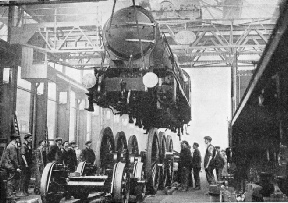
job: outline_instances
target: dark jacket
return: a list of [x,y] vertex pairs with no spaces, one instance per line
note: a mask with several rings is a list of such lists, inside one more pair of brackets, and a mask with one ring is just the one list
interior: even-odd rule
[[13,141],[11,141],[8,145],[6,149],[4,150],[1,161],[1,166],[6,169],[10,172],[15,172],[17,168],[20,168],[20,155],[18,147],[17,149],[17,144]]
[[95,154],[93,150],[86,147],[86,148],[82,150],[81,157],[81,161],[87,161],[85,162],[90,163],[93,164],[95,162],[96,158]]
[[195,149],[193,153],[192,162],[192,168],[201,168],[201,162],[202,164],[201,155],[199,149]]
[[210,158],[211,156],[211,161],[209,162],[209,166],[213,166],[213,161],[214,153],[215,149],[213,145],[209,144],[211,145],[207,146],[205,155],[204,160],[204,167],[208,167],[207,165]]
[[183,167],[190,168],[191,166],[191,160],[192,158],[190,149],[186,148],[182,148],[184,149],[181,149],[180,156],[180,166]]
[[47,158],[49,162],[56,161],[58,163],[63,163],[62,153],[61,148],[60,148],[56,145],[52,145],[54,146],[51,146],[49,151],[47,155]]
[[71,149],[68,149],[67,151],[63,149],[63,157],[62,155],[65,166],[66,165],[67,165],[69,170],[71,171],[75,171],[75,167],[77,166],[77,159],[76,155],[75,150]]
[[216,152],[216,154],[214,160],[214,164],[215,168],[223,168],[225,163],[224,159],[223,158],[220,153],[221,152]]
[[[25,157],[25,159],[28,165],[31,166],[32,164],[32,149],[30,145],[25,142],[24,142],[21,147],[21,155],[24,155]],[[23,167],[24,166],[25,166],[24,160],[22,159],[21,158],[22,162],[21,161]]]

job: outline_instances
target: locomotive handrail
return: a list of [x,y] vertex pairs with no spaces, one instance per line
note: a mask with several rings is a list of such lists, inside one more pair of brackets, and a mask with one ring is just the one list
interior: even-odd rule
[[[132,26],[130,25],[134,26],[137,26],[136,22],[126,22],[124,23],[123,23],[115,25],[111,25],[111,27],[128,26]],[[156,23],[151,23],[139,22],[138,25],[154,26],[156,26]]]
[[[157,41],[153,40],[149,40],[141,39],[141,42],[150,43],[154,43]],[[139,42],[139,39],[125,39],[125,41],[132,42]]]

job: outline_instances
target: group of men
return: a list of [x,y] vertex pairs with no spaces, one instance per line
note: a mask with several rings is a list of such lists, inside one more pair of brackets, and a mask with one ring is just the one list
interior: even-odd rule
[[[193,144],[193,150],[192,148],[193,154],[187,141],[182,141],[181,144],[180,161],[179,165],[181,186],[179,191],[188,191],[189,181],[193,182],[191,176],[193,171],[194,182],[195,180],[195,185],[194,190],[201,190],[200,182],[200,178],[199,174],[201,170],[202,159],[201,154],[199,150],[199,144],[195,142]],[[222,154],[220,152],[220,146],[214,146],[211,144],[212,138],[209,136],[205,136],[204,139],[206,146],[206,151],[204,159],[204,167],[206,174],[206,178],[209,185],[216,183],[214,176],[213,171],[216,170],[217,180],[221,180],[222,176],[222,172],[226,161]]]
[[[0,165],[2,170],[4,170],[7,175],[7,192],[6,196],[10,199],[17,199],[21,196],[25,196],[29,195],[28,190],[31,176],[32,168],[36,169],[35,170],[35,175],[36,181],[34,191],[35,194],[40,194],[40,186],[41,176],[43,172],[44,168],[46,164],[53,161],[66,165],[70,172],[75,172],[79,161],[85,161],[92,164],[94,163],[96,158],[95,154],[91,148],[92,142],[88,140],[85,144],[86,148],[82,150],[81,154],[79,158],[77,158],[76,151],[77,146],[75,141],[70,142],[66,141],[63,142],[62,138],[55,138],[55,144],[48,149],[46,141],[44,140],[39,141],[39,145],[35,152],[35,160],[33,160],[32,151],[32,135],[28,133],[24,137],[24,141],[21,145],[21,140],[19,135],[14,134],[10,137],[11,141],[3,152]],[[20,193],[19,190],[17,182],[20,178]],[[32,167],[34,162],[36,167]]]
[[31,144],[32,140],[32,135],[27,133],[24,137],[24,141],[20,149],[20,136],[14,133],[11,137],[11,141],[5,149],[1,158],[1,168],[6,170],[4,171],[7,175],[7,193],[9,198],[15,198],[15,195],[17,182],[20,178],[20,192],[17,196],[24,196],[28,194],[28,187],[31,176],[32,158],[32,148]]
[[200,182],[200,178],[199,174],[201,170],[201,162],[202,164],[201,155],[199,149],[199,144],[195,142],[193,144],[193,155],[191,152],[189,144],[187,141],[182,141],[181,144],[180,161],[179,165],[181,178],[180,179],[181,183],[181,187],[178,191],[188,191],[189,181],[191,178],[191,173],[193,170],[193,176],[195,181],[195,185],[194,189],[196,190],[200,190],[201,189]]

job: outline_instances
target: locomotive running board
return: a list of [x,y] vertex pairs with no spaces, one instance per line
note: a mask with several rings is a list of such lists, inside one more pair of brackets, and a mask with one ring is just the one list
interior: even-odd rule
[[81,186],[79,185],[84,186],[104,186],[105,182],[105,181],[100,182],[88,181],[70,181],[66,184],[70,186],[76,185],[74,186]]
[[105,182],[108,178],[108,176],[104,175],[102,176],[87,176],[73,177],[69,178],[67,185],[79,185],[96,186],[104,186]]

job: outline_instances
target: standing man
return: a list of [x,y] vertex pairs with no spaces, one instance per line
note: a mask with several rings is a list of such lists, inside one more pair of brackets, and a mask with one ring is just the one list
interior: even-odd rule
[[215,146],[216,152],[214,160],[214,164],[216,171],[217,181],[220,181],[222,178],[222,173],[224,166],[225,162],[224,164],[224,160],[220,152],[220,148],[219,146]]
[[181,144],[180,160],[181,180],[181,188],[179,191],[185,192],[183,191],[188,191],[189,175],[191,167],[191,161],[192,157],[191,156],[191,152],[189,148],[189,145],[187,141],[182,141]]
[[77,159],[76,152],[75,150],[77,146],[75,141],[71,141],[70,144],[70,148],[68,152],[69,161],[68,162],[68,167],[70,171],[71,172],[75,172],[76,169],[78,164]]
[[94,152],[91,148],[92,144],[92,141],[87,141],[85,144],[86,148],[82,150],[81,157],[81,161],[86,161],[86,163],[94,164],[94,163],[96,159],[95,153]]
[[34,193],[38,195],[40,194],[40,188],[41,176],[43,172],[43,170],[47,162],[46,151],[45,149],[46,145],[46,141],[44,140],[40,140],[39,142],[39,146],[36,150],[35,152],[35,156],[36,162],[35,160],[36,168],[36,182],[35,184]]
[[192,166],[193,172],[195,183],[195,188],[193,189],[198,190],[202,189],[201,188],[200,183],[200,178],[199,174],[201,169],[201,162],[202,164],[201,156],[200,152],[198,148],[199,148],[199,144],[195,142],[193,144],[194,153],[193,151],[192,162]]
[[32,160],[32,145],[31,147],[32,139],[32,135],[29,133],[24,136],[24,142],[22,145],[21,149],[22,167],[22,173],[20,191],[21,189],[21,195],[29,195],[28,190],[30,180],[31,176]]
[[[63,161],[65,165],[67,165],[68,168],[71,173],[75,172],[77,164],[77,161],[76,154],[74,149],[76,145],[77,144],[73,141],[74,142],[68,143],[68,141],[65,141],[63,144],[63,150],[62,148],[63,157]],[[71,143],[72,143],[73,147],[71,149]]]
[[206,173],[206,177],[207,181],[209,184],[210,185],[215,183],[215,180],[213,172],[214,167],[213,164],[213,159],[215,154],[213,153],[214,151],[214,147],[211,143],[212,139],[210,136],[205,136],[204,139],[205,143],[207,147],[206,149],[206,153],[204,159],[204,166]]
[[61,164],[63,163],[62,154],[62,139],[63,138],[59,137],[55,139],[55,142],[56,144],[50,147],[50,150],[47,156],[47,158],[49,162],[56,161],[57,163],[61,163]]
[[10,137],[11,141],[8,145],[6,149],[4,151],[2,156],[2,160],[1,166],[5,169],[6,169],[8,177],[7,184],[7,198],[12,200],[13,199],[18,199],[15,195],[16,191],[16,180],[19,179],[21,170],[20,167],[20,159],[19,154],[18,143],[20,143],[20,136],[15,133]]

